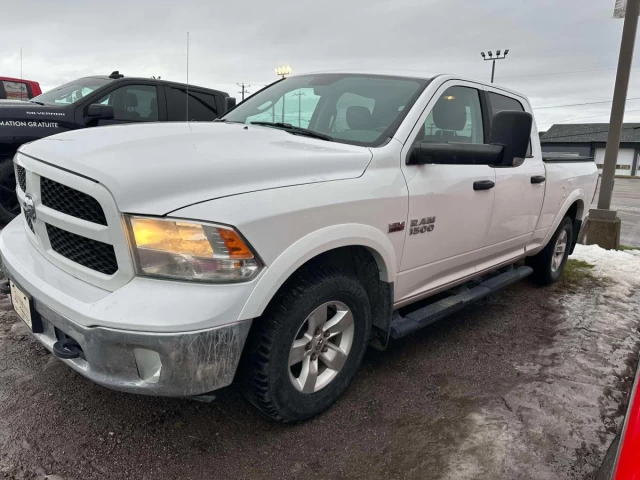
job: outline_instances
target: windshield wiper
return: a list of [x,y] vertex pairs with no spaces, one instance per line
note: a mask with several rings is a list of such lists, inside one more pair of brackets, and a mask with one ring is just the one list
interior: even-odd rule
[[29,100],[29,103],[33,103],[44,106],[46,104],[44,103],[39,101]]
[[269,127],[280,128],[290,133],[329,141],[333,141],[333,138],[331,136],[316,132],[315,131],[300,127],[297,127],[293,125],[288,123],[278,122],[272,122],[256,121],[254,122],[250,122],[251,125],[267,126]]

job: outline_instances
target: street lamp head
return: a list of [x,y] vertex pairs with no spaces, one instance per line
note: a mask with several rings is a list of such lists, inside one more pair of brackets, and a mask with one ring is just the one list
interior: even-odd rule
[[482,52],[481,53],[482,58],[485,58],[485,54],[486,53]]
[[291,73],[291,67],[287,65],[286,66],[282,65],[284,66],[280,66],[275,69],[276,74],[279,75],[283,76],[287,75]]
[[500,56],[501,51],[499,50],[496,51],[496,56]]
[[506,49],[504,52],[504,56],[505,56],[509,53],[509,49]]
[[488,51],[488,56],[490,57],[494,56],[493,55],[492,51]]

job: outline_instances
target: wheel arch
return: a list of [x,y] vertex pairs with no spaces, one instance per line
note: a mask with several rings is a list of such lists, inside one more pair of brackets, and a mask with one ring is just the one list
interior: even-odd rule
[[536,249],[536,253],[544,248],[550,240],[565,216],[569,216],[573,223],[574,230],[570,253],[572,253],[578,238],[579,231],[581,227],[584,216],[585,206],[585,195],[583,191],[577,190],[567,197],[547,234],[539,249]]
[[[240,315],[240,320],[259,317],[282,288],[287,288],[287,282],[303,269],[310,266],[315,262],[321,262],[335,266],[355,275],[362,281],[369,294],[372,305],[373,325],[384,332],[388,332],[388,324],[390,320],[393,302],[393,285],[397,272],[397,262],[395,252],[389,239],[378,229],[365,225],[338,225],[319,230],[300,239],[284,251],[267,269],[247,300]],[[380,343],[386,346],[386,339]]]

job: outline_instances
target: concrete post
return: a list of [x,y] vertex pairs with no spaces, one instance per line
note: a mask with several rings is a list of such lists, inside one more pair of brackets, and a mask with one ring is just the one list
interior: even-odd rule
[[618,154],[629,80],[640,8],[640,0],[627,0],[615,86],[613,96],[612,108],[599,197],[596,209],[591,209],[587,235],[587,243],[597,244],[605,248],[617,248],[619,244],[620,221],[615,210],[610,210]]

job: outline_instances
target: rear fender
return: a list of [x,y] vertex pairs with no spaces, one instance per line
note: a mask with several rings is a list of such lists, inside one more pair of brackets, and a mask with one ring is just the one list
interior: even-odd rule
[[[584,210],[586,209],[586,191],[579,189],[574,191],[567,197],[559,210],[559,213],[554,220],[553,224],[549,229],[541,245],[534,250],[526,252],[529,256],[539,252],[541,250],[546,246],[573,204],[578,201],[582,201],[582,210],[578,209],[574,223],[574,230],[579,221],[579,226],[581,226],[585,214]],[[573,237],[577,240],[577,235]],[[573,251],[573,243],[571,249]]]

